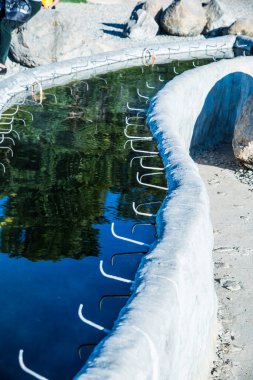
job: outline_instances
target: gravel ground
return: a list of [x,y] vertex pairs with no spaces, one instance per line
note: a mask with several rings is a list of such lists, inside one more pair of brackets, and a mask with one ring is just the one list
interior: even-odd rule
[[217,356],[212,373],[212,380],[252,380],[253,376],[253,294],[252,290],[253,256],[253,199],[252,195],[253,187],[253,171],[244,169],[234,158],[231,145],[224,145],[218,149],[195,154],[194,158],[199,166],[200,173],[207,187],[211,205],[211,216],[214,229],[214,241],[215,285],[219,301],[219,308],[218,312],[219,328]]

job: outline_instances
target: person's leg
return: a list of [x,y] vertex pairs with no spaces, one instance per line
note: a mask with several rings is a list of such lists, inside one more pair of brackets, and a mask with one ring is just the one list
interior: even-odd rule
[[[0,68],[5,68],[5,63],[7,59],[9,51],[11,40],[11,34],[13,30],[14,30],[23,24],[19,22],[8,20],[5,18],[3,18],[0,23]],[[38,13],[41,7],[41,2],[39,1],[34,1],[30,0],[31,6],[31,15],[29,19],[29,20]],[[5,69],[2,73],[6,73]],[[0,75],[1,71],[0,69]]]
[[36,1],[30,0],[32,10],[31,8],[31,14],[29,20],[37,14],[41,8],[41,3],[42,5],[41,1]]
[[8,56],[9,49],[11,41],[11,34],[13,30],[17,27],[18,27],[18,23],[14,21],[6,20],[8,19],[4,18],[1,20],[0,27],[0,42],[1,40],[0,47],[0,65],[1,67],[5,67],[5,63]]

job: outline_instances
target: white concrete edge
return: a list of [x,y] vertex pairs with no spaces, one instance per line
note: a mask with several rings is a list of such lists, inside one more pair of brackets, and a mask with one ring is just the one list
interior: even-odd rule
[[43,86],[43,89],[60,85],[73,81],[83,79],[87,79],[95,75],[117,70],[122,68],[159,63],[165,63],[171,60],[184,59],[188,59],[192,53],[196,58],[217,56],[221,58],[231,53],[235,40],[235,36],[226,36],[224,37],[214,38],[207,40],[192,40],[181,42],[175,42],[162,44],[144,45],[133,48],[98,54],[88,57],[82,57],[46,65],[23,71],[8,78],[0,81],[0,112],[11,104],[16,102],[26,94],[30,94],[32,85],[38,82]]
[[[186,73],[172,81],[162,90],[154,101],[149,113],[150,125],[159,143],[165,164],[170,164],[166,169],[168,178],[175,188],[167,197],[158,219],[160,238],[152,252],[144,259],[137,273],[131,300],[122,311],[112,334],[97,347],[88,364],[75,378],[80,380],[89,379],[102,379],[129,380],[132,376],[137,379],[176,380],[192,380],[207,379],[215,341],[216,299],[212,282],[212,230],[209,218],[209,207],[206,192],[197,170],[187,153],[194,123],[184,130],[183,120],[175,116],[175,110],[192,96],[192,88],[183,96],[187,81],[193,84],[200,78],[195,77],[204,67]],[[27,92],[26,87],[39,80],[46,87],[61,84],[74,79],[87,78],[95,74],[119,69],[129,62],[129,66],[143,64],[143,49],[110,53],[45,66],[30,70],[0,83],[0,100],[2,109],[6,109],[8,103]],[[224,42],[227,50],[234,45],[235,37],[216,39],[212,45],[209,40],[205,41],[206,48],[202,45],[201,52],[224,49]],[[184,43],[182,51],[172,56],[170,48],[162,46],[155,50],[155,57],[164,56],[166,60],[194,51],[191,41],[187,48]],[[207,93],[212,81],[208,80],[205,86]],[[199,111],[198,106],[193,113],[193,122]],[[216,66],[225,68],[225,61],[221,61]],[[202,90],[201,100],[203,103],[206,95]],[[213,81],[220,76],[215,73]],[[150,50],[155,47],[148,47],[145,54]]]

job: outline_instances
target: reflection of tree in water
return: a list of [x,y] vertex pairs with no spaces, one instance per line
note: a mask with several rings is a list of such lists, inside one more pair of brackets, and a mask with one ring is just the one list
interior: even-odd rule
[[[134,216],[129,205],[134,199],[140,202],[152,201],[155,192],[150,189],[145,191],[145,195],[136,188],[135,170],[129,168],[129,150],[123,150],[125,139],[123,132],[125,114],[124,109],[127,101],[137,106],[136,85],[145,93],[145,82],[155,83],[161,71],[150,68],[142,77],[139,69],[127,70],[122,73],[111,73],[106,76],[107,83],[96,78],[89,81],[89,92],[85,82],[72,83],[72,85],[51,90],[57,97],[58,104],[54,105],[51,96],[44,100],[44,108],[34,108],[30,109],[34,116],[34,123],[28,122],[26,127],[19,126],[22,138],[15,148],[13,158],[6,174],[1,178],[0,197],[9,196],[9,200],[6,205],[6,213],[2,220],[1,250],[13,256],[23,256],[33,260],[58,260],[65,257],[79,259],[88,255],[98,254],[97,231],[93,225],[104,221],[103,210],[106,193],[109,189],[121,191],[121,200],[118,212],[120,216]],[[128,192],[131,187],[133,193]],[[169,68],[163,68],[169,72]]]

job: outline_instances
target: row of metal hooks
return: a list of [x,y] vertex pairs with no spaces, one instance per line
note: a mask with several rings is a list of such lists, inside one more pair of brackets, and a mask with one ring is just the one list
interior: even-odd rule
[[[135,142],[145,142],[154,140],[151,136],[131,135],[128,129],[133,128],[137,129],[145,126],[138,124],[138,120],[145,120],[147,107],[141,108],[131,107],[128,102],[126,107],[129,112],[135,114],[130,116],[126,116],[124,133],[127,139],[124,148],[129,144],[132,151],[139,154],[131,159],[130,166],[133,167],[133,161],[138,160],[141,168],[152,172],[145,173],[141,175],[137,170],[136,175],[137,183],[143,186],[168,191],[168,187],[160,186],[145,182],[145,178],[160,175],[164,175],[164,167],[149,166],[143,162],[147,159],[157,157],[160,153],[157,151],[151,151],[144,149],[139,149],[135,147]],[[117,239],[131,243],[143,248],[141,251],[133,252],[127,252],[117,253],[111,256],[110,261],[111,265],[113,266],[117,258],[127,255],[145,255],[152,245],[150,244],[124,236],[119,235],[115,230],[115,224],[111,223],[111,234]],[[111,330],[87,318],[84,314],[85,309],[83,304],[80,304],[77,312],[79,317],[82,322],[89,326],[105,333],[109,334]],[[133,280],[107,273],[104,268],[104,261],[100,260],[99,265],[99,269],[102,276],[111,280],[126,283],[132,286]],[[139,210],[151,205],[157,205],[161,203],[160,201],[137,204],[132,202],[133,212],[138,215],[155,218],[155,214]],[[21,348],[19,352],[19,363],[21,368],[27,373],[40,380],[49,380],[29,368],[24,364],[24,352]],[[111,295],[103,295],[99,301],[99,309],[101,310],[105,300],[109,298],[123,298],[128,299],[131,295],[131,291],[129,294]],[[152,49],[144,49],[143,56],[144,64],[151,60],[155,64],[156,58]],[[155,225],[154,221],[149,222],[138,222],[133,225],[131,231],[133,235],[138,225]],[[144,99],[147,106],[151,98],[142,94],[138,88],[137,93],[140,99]],[[81,358],[81,350],[86,347],[95,347],[97,343],[87,343],[80,346],[78,352]],[[85,68],[88,64],[84,66],[72,67],[72,71],[76,73]],[[147,82],[145,86],[149,89],[156,89]],[[117,63],[119,61],[115,59],[115,61],[110,58],[104,60]],[[173,70],[175,76],[179,74],[174,65]],[[87,92],[89,89],[88,83],[84,81]],[[159,81],[163,82],[165,81],[160,74]],[[15,114],[18,112],[20,104],[16,104],[17,108]],[[103,78],[99,78],[102,80],[108,85],[107,81]],[[73,91],[72,87],[69,87],[72,95]],[[52,76],[55,78],[58,76]]]

